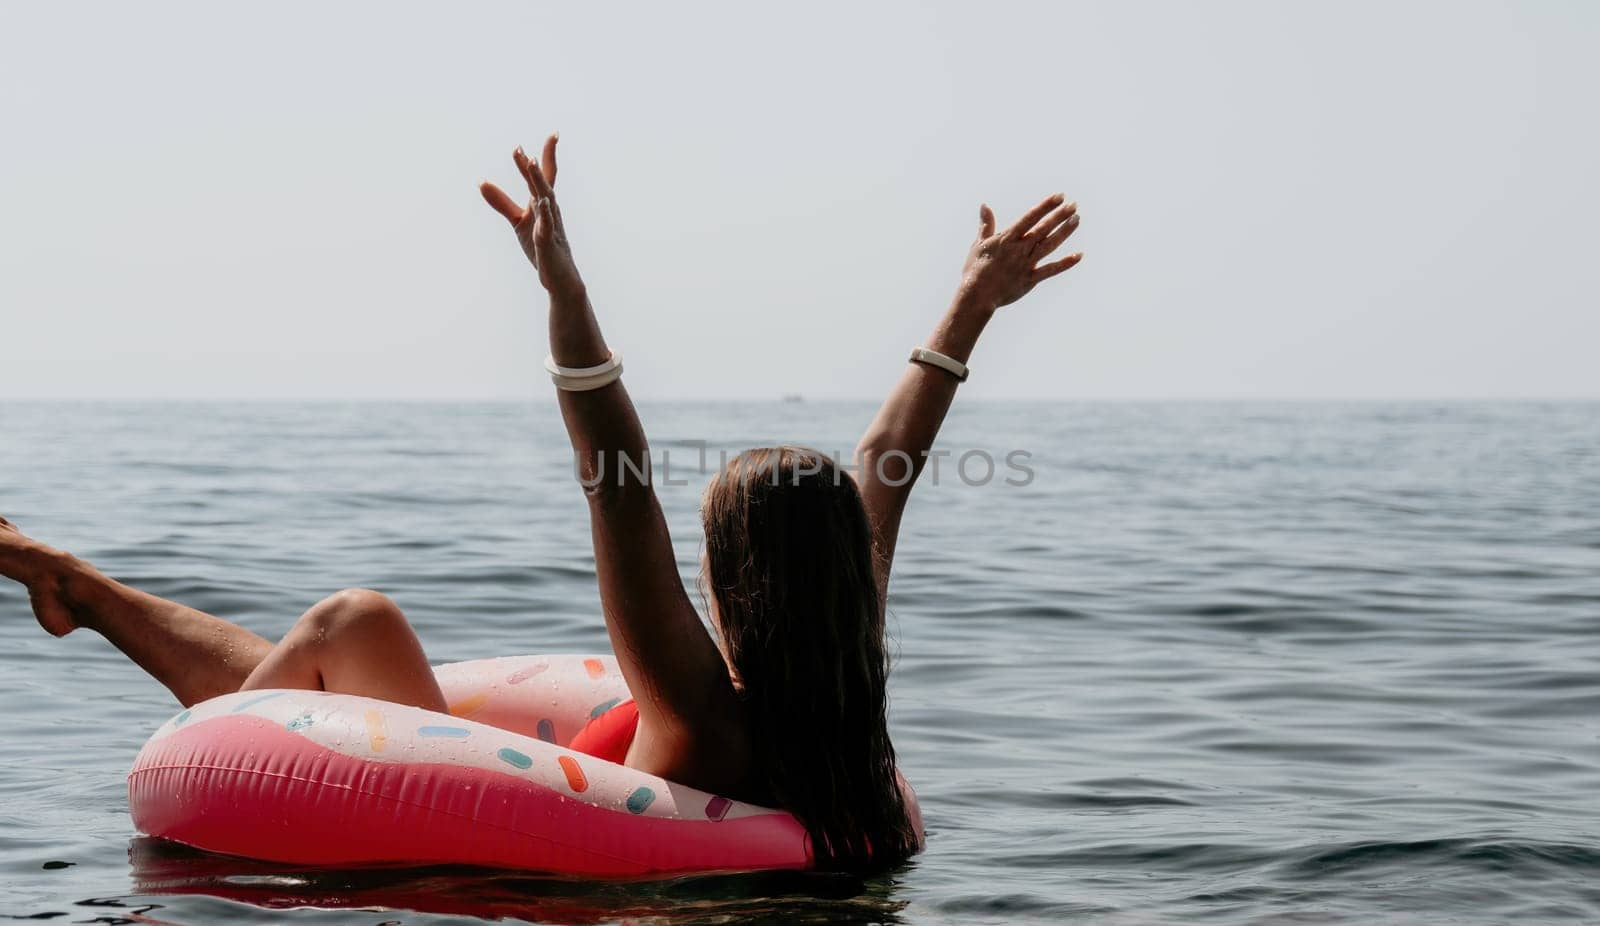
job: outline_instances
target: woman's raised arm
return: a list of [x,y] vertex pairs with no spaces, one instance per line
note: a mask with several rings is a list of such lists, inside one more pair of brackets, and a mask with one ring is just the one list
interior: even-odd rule
[[[1042,264],[1079,227],[1076,206],[1057,193],[1039,203],[1003,232],[995,233],[995,217],[987,205],[981,206],[979,233],[969,252],[955,298],[924,347],[965,365],[980,335],[997,309],[1023,298],[1035,285],[1076,265],[1083,255],[1079,252]],[[961,382],[951,372],[925,363],[910,363],[857,446],[858,479],[878,550],[878,582],[885,601],[888,577],[904,507]]]
[[[732,703],[731,682],[721,656],[689,601],[677,570],[668,529],[651,482],[647,442],[639,419],[620,378],[588,391],[559,390],[559,403],[588,499],[601,602],[611,641],[628,686],[640,708],[640,724],[629,763],[665,775],[691,748],[690,719],[705,717],[709,704]],[[525,207],[490,182],[480,186],[486,202],[509,221],[549,296],[549,334],[552,360],[561,368],[587,368],[606,363],[611,356],[572,256],[554,190],[557,136],[552,135],[545,144],[540,163],[530,161],[519,147],[513,157],[532,195]]]

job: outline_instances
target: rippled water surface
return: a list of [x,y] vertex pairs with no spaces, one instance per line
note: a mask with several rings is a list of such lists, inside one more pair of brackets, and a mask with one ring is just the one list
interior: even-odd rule
[[[209,856],[135,836],[123,776],[142,740],[175,709],[166,692],[88,631],[57,641],[38,630],[19,587],[0,581],[0,919],[116,923],[441,923],[476,917],[558,922],[722,922],[763,915],[820,922],[1504,922],[1600,920],[1600,404],[988,404],[958,406],[941,447],[1031,453],[1029,485],[964,485],[947,460],[938,485],[921,486],[906,519],[890,602],[897,648],[891,719],[903,766],[923,797],[930,849],[895,876],[869,882],[787,875],[608,885],[459,870],[306,871]],[[277,636],[313,601],[342,586],[386,590],[409,612],[436,662],[513,653],[604,650],[584,508],[554,408],[547,405],[0,405],[0,513],[123,580]],[[646,426],[685,484],[662,489],[686,579],[698,563],[696,441],[729,448],[786,441],[848,451],[873,411],[868,404],[646,404]]]

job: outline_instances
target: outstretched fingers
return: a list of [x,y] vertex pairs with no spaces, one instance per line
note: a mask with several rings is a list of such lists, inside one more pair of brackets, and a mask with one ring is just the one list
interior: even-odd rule
[[[553,193],[550,181],[554,173],[554,161],[550,167],[542,169],[538,163],[530,160],[520,146],[513,153],[514,162],[528,185],[530,192],[536,200],[552,197]],[[553,154],[553,135],[551,140],[546,142],[546,156]]]
[[1047,236],[1056,230],[1065,223],[1069,223],[1076,216],[1077,206],[1076,202],[1069,202],[1061,205],[1050,212],[1035,224],[1023,237],[1030,239],[1036,239]]
[[547,184],[552,187],[556,179],[557,171],[556,150],[559,137],[559,132],[550,135],[546,140],[541,154],[540,163],[542,174]]
[[[514,163],[527,184],[532,198],[525,208],[518,208],[521,217],[533,216],[534,221],[533,233],[535,237],[546,237],[554,233],[559,216],[554,200],[552,184],[556,172],[555,155],[557,136],[553,134],[546,140],[542,154],[544,161],[543,165],[528,158],[523,149],[519,145],[513,152]],[[512,221],[514,225],[520,225],[520,218]]]
[[508,220],[514,227],[519,225],[527,218],[527,211],[504,191],[496,185],[487,181],[480,183],[480,193],[488,204]]
[[533,162],[527,156],[522,147],[518,145],[513,152],[513,160],[519,174],[523,179],[528,188],[531,195],[535,197],[539,196],[533,177],[534,171]]
[[1061,204],[1064,199],[1063,194],[1057,193],[1048,197],[1032,208],[1007,229],[1006,233],[1007,237],[1022,237],[1034,227],[1037,222],[1053,209]]
[[993,236],[996,223],[994,213],[988,205],[985,203],[980,205],[980,222],[978,236],[980,241]]
[[1082,252],[1075,252],[1055,261],[1049,262],[1036,267],[1033,272],[1032,277],[1035,284],[1066,271],[1080,262],[1083,256]]
[[1079,227],[1080,217],[1074,214],[1068,216],[1045,237],[1041,241],[1036,253],[1037,257],[1042,259],[1052,253]]

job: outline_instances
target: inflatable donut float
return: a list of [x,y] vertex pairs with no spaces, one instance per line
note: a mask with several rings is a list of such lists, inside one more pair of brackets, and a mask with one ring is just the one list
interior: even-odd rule
[[813,860],[805,828],[790,814],[711,794],[564,748],[587,722],[629,696],[613,657],[527,655],[438,666],[436,673],[451,710],[448,715],[356,696],[297,690],[258,690],[230,694],[195,705],[163,724],[141,750],[127,779],[133,822],[141,832],[214,852],[280,862],[322,865],[462,864],[589,876],[621,877],[735,870],[808,868]]

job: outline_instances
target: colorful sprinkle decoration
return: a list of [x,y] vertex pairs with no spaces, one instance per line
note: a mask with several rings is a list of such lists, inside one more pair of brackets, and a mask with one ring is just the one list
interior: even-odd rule
[[642,814],[651,804],[655,800],[656,794],[650,787],[639,787],[627,798],[626,805],[628,810],[635,814]]
[[507,746],[497,751],[497,757],[509,764],[520,769],[527,769],[532,766],[532,758]]
[[510,685],[516,685],[521,683],[532,677],[542,673],[548,669],[548,663],[539,663],[532,666],[518,670],[510,675],[506,679],[506,683]]
[[466,738],[470,733],[469,729],[449,726],[422,726],[417,729],[418,736],[438,738]]
[[244,702],[236,706],[232,709],[232,713],[239,713],[264,702],[279,697],[286,692],[281,691],[277,691]]
[[486,691],[481,691],[461,701],[448,706],[450,714],[459,717],[469,717],[483,708],[490,701],[490,693]]
[[581,793],[588,789],[588,783],[585,775],[575,759],[564,755],[558,758],[558,762],[566,777],[569,787],[576,793]]
[[710,799],[705,808],[705,816],[712,821],[721,821],[726,815],[732,803],[727,797],[715,796]]
[[383,715],[378,710],[367,710],[364,718],[369,737],[370,746],[374,752],[383,752],[388,741]]
[[599,717],[620,703],[623,700],[619,697],[610,699],[598,705],[591,711],[590,718],[594,719]]
[[539,739],[552,744],[556,742],[554,725],[552,721],[546,718],[538,721],[536,732]]

